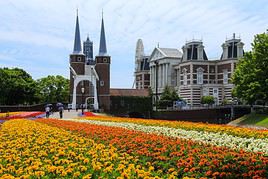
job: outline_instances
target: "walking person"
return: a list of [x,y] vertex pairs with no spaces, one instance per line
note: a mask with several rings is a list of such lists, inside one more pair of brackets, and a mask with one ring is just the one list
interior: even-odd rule
[[59,113],[61,120],[63,116],[63,110],[64,110],[63,106],[61,106],[57,109],[59,109]]
[[48,106],[46,106],[45,110],[46,114],[46,118],[49,118],[50,112],[50,107]]

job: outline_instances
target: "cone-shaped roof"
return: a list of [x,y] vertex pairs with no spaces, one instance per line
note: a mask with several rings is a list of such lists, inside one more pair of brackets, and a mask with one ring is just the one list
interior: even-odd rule
[[99,54],[99,56],[105,56],[107,55],[106,40],[105,36],[104,21],[102,16],[101,30],[100,39]]
[[78,14],[77,12],[76,25],[75,30],[75,34],[74,45],[73,54],[80,54],[82,53],[81,42],[80,36],[79,23]]

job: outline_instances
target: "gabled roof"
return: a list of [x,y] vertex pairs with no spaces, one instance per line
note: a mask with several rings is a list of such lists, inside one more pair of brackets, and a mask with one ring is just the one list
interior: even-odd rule
[[110,96],[124,96],[124,97],[129,96],[136,97],[134,96],[139,97],[148,97],[149,95],[149,90],[147,89],[117,89],[113,88],[115,89],[110,89]]
[[173,48],[159,48],[165,55],[165,56],[169,57],[173,57],[178,58],[182,57],[182,53],[177,49]]
[[[156,47],[153,51],[150,57],[150,61],[156,59],[165,58],[165,57],[176,58],[182,58],[182,54],[178,49],[172,48],[160,48]],[[155,58],[154,57],[155,55]]]

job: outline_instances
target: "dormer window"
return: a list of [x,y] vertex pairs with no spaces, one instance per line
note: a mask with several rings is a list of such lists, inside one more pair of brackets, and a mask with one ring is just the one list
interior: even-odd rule
[[237,43],[239,42],[230,42],[228,45],[228,58],[237,58]]
[[197,49],[198,45],[189,45],[188,49],[187,50],[187,60],[197,60],[197,56],[198,58],[197,53],[198,53]]

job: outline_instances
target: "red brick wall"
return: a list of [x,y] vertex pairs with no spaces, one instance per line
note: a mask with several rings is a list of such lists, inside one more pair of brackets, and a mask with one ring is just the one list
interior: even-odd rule
[[97,88],[99,99],[99,105],[101,109],[102,107],[105,111],[109,111],[110,109],[110,62],[111,60],[109,56],[97,56],[96,59],[96,66],[95,68],[97,73],[99,77],[99,81],[97,83]]

